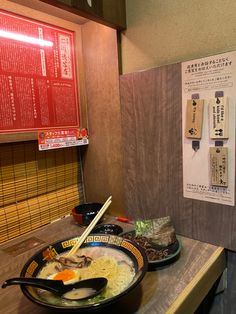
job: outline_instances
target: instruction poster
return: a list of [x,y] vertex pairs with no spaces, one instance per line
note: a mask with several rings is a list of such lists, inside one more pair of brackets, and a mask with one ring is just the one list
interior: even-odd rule
[[[194,199],[234,206],[235,202],[235,127],[236,77],[236,52],[234,51],[182,63],[182,133],[183,155],[183,185],[184,197]],[[201,121],[201,135],[197,138],[191,138],[195,131],[194,127],[190,130],[190,139],[186,134],[187,115],[187,104],[195,99],[199,99],[203,103]],[[222,171],[227,172],[227,184],[221,180],[224,184],[217,186],[212,178],[212,169],[215,165],[210,162],[210,153],[215,147],[216,151],[222,149],[227,150],[227,163],[223,157],[224,164],[219,166],[219,175],[223,176]],[[227,101],[227,135],[221,139],[217,138],[225,131],[224,128],[212,129],[215,122],[223,120],[222,115],[226,114],[226,112],[222,111],[220,105],[212,106],[212,103],[217,104],[223,101]]]
[[42,129],[72,127],[79,127],[79,109],[77,93],[76,70],[74,48],[74,32],[58,27],[27,18],[1,10],[0,11],[0,118],[0,133],[33,131]]

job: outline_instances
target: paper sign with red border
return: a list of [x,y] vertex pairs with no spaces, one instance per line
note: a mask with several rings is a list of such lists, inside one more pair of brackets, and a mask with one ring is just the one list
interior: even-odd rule
[[39,149],[40,151],[45,150],[55,149],[68,147],[86,145],[89,143],[88,138],[88,134],[87,129],[83,128],[84,129],[69,128],[71,129],[56,129],[42,130],[38,132],[38,141]]

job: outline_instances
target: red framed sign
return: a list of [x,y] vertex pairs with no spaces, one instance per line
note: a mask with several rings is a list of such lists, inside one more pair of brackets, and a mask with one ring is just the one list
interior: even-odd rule
[[65,29],[40,22],[1,10],[0,11],[0,133],[36,131],[46,129],[79,127],[79,104],[77,92],[76,69],[74,42],[74,32]]

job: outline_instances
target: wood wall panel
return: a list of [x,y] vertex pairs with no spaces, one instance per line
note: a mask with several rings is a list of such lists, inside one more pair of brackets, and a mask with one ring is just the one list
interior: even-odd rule
[[200,240],[210,243],[223,246],[224,247],[236,250],[236,240],[232,241],[233,237],[235,238],[236,234],[234,235],[236,229],[232,227],[235,221],[236,215],[235,207],[225,205],[193,200],[193,237]]
[[82,25],[82,39],[85,80],[87,95],[87,106],[89,134],[89,144],[83,155],[83,160],[84,180],[86,196],[87,201],[98,201],[103,202],[110,195],[114,196],[111,209],[112,214],[123,214],[123,188],[122,167],[121,144],[120,96],[119,91],[118,57],[117,46],[117,38],[115,30],[94,22],[90,22]]
[[122,128],[124,168],[125,199],[128,215],[134,218],[153,218],[168,215],[172,216],[177,232],[192,238],[227,248],[236,251],[236,206],[230,206],[183,198],[182,144],[182,114],[181,83],[181,63],[133,73],[121,76],[120,81]]
[[181,124],[181,68],[179,63],[175,65],[166,66],[145,71],[133,73],[121,76],[120,81],[123,149],[124,170],[125,201],[127,208],[127,214],[134,219],[143,219],[154,218],[169,215],[171,216],[178,232],[185,235],[192,236],[192,200],[183,198],[182,177],[182,163]]

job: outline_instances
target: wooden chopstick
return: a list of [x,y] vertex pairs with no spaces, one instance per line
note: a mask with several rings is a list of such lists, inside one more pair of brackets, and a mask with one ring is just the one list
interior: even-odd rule
[[105,212],[112,202],[112,196],[110,196],[107,200],[94,218],[89,225],[85,230],[80,237],[78,241],[67,254],[66,257],[68,257],[74,254],[76,254],[75,253],[83,243],[94,227],[99,220]]

